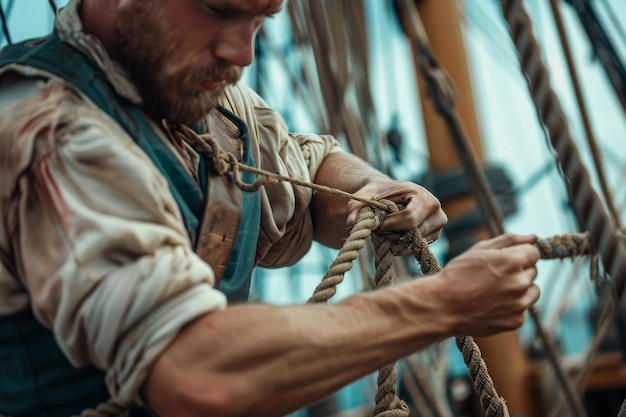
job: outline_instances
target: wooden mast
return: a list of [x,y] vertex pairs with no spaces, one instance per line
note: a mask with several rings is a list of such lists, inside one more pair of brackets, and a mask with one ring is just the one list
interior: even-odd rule
[[[457,104],[458,113],[467,131],[472,146],[479,160],[483,160],[480,135],[471,84],[459,10],[456,0],[425,0],[416,2],[430,41],[430,45],[440,64],[448,73],[458,91]],[[528,380],[528,363],[515,332],[509,332],[478,341],[499,394],[505,398],[511,415],[530,417],[536,415],[536,398],[531,397]],[[461,165],[451,138],[445,123],[435,110],[425,88],[426,83],[416,64],[416,72],[419,80],[423,117],[431,160],[431,169],[436,172],[458,169]],[[444,209],[451,220],[478,209],[476,199],[472,196],[466,196],[443,202]],[[482,229],[476,232],[476,239],[488,238],[487,230]],[[451,243],[460,236],[447,236]],[[418,63],[417,51],[414,46],[415,62]]]

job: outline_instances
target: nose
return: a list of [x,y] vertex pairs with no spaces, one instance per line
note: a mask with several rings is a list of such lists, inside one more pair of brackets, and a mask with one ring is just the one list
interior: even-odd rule
[[252,63],[254,52],[254,39],[256,35],[258,27],[257,23],[242,22],[238,24],[234,23],[227,29],[223,31],[222,35],[216,45],[215,50],[216,58],[220,59],[230,64],[242,67],[248,66]]

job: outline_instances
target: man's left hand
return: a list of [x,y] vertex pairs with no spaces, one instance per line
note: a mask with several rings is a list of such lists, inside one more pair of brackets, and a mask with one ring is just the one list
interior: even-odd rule
[[[440,237],[442,229],[447,224],[447,217],[441,207],[439,200],[426,189],[414,183],[406,181],[378,180],[369,183],[358,191],[355,195],[376,200],[386,199],[406,207],[398,213],[389,214],[381,226],[381,230],[394,231],[402,231],[417,228],[424,239],[430,243]],[[348,215],[346,224],[350,227],[354,225],[359,212],[366,204],[355,200],[350,200],[347,206]]]

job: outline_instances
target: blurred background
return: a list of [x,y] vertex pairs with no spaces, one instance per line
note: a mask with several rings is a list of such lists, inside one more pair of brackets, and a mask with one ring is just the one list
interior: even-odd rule
[[[344,147],[395,178],[418,181],[439,196],[451,220],[444,236],[431,247],[442,263],[485,235],[482,221],[444,125],[433,111],[424,79],[416,73],[416,45],[407,34],[408,12],[392,0],[291,0],[282,13],[266,21],[257,41],[255,63],[245,71],[244,80],[282,114],[292,131],[330,133],[339,138]],[[424,22],[434,55],[457,87],[457,108],[505,217],[504,226],[507,231],[544,237],[580,231],[564,181],[530,96],[498,0],[421,0],[413,4]],[[531,17],[554,88],[567,115],[571,132],[594,183],[617,227],[621,227],[626,210],[626,146],[626,0],[526,0],[525,5]],[[600,270],[594,275],[594,260],[582,259],[540,262],[538,282],[543,292],[537,307],[542,323],[558,351],[560,363],[575,381],[583,373],[580,384],[586,413],[590,416],[616,416],[625,393],[623,307],[598,324],[600,294],[611,282]],[[570,415],[545,358],[545,348],[538,339],[536,326],[530,321],[517,333],[479,342],[498,388],[516,416]],[[407,401],[427,403],[420,416],[481,416],[467,378],[467,370],[453,343],[446,341],[397,365],[402,377],[399,389]],[[255,270],[252,298],[274,304],[305,303],[338,252],[316,245],[298,265],[281,270]],[[12,43],[48,34],[55,19],[47,0],[1,0],[7,31]],[[300,417],[369,415],[374,401],[375,375],[357,382],[327,400],[293,415]],[[371,250],[342,283],[332,302],[371,287]],[[561,19],[571,54],[569,67],[557,24]],[[420,275],[415,261],[405,260],[400,267],[403,274]],[[595,355],[590,347],[601,323],[607,323]],[[599,164],[594,164],[589,131],[595,139]],[[579,102],[572,80],[572,70],[579,80]],[[0,45],[7,45],[7,32],[2,32]],[[601,191],[601,171],[605,177],[605,193]],[[586,128],[581,108],[589,114]],[[60,8],[67,0],[55,1]],[[431,387],[424,387],[424,375]]]

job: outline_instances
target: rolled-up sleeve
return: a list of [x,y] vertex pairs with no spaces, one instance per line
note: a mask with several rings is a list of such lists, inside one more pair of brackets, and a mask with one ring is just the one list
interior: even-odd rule
[[[245,120],[249,128],[258,163],[262,169],[309,182],[313,181],[322,162],[330,154],[342,151],[338,143],[332,136],[312,134],[298,134],[290,133],[284,119],[264,102],[256,93],[244,86],[237,86],[228,88],[221,104],[238,114]],[[286,182],[265,185],[261,191],[261,227],[257,249],[257,262],[263,267],[280,267],[294,264],[304,256],[310,248],[313,240],[312,216],[309,210],[313,192],[310,188],[299,186]]]
[[31,161],[19,175],[8,211],[9,234],[22,284],[28,291],[35,314],[42,323],[52,329],[61,348],[74,365],[92,363],[106,371],[109,390],[115,398],[124,402],[138,402],[140,388],[152,363],[174,338],[183,326],[203,314],[225,308],[226,300],[223,294],[213,288],[214,278],[211,268],[193,253],[178,209],[165,180],[147,157],[121,129],[98,110],[70,97],[63,89],[49,87],[34,105],[39,111],[19,133],[22,144],[32,143]]

